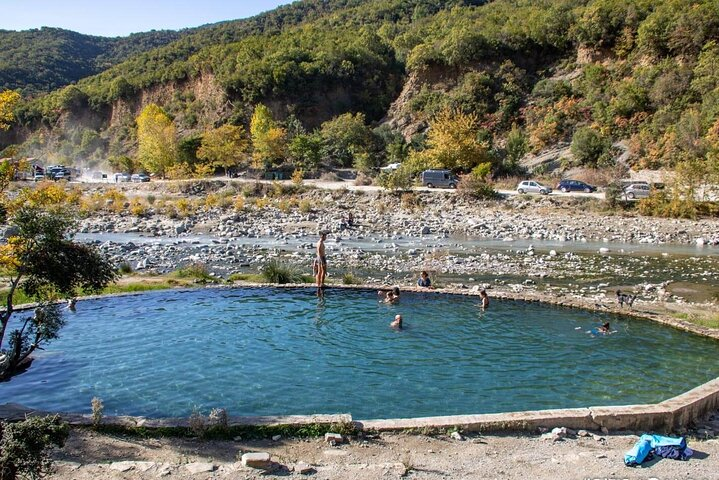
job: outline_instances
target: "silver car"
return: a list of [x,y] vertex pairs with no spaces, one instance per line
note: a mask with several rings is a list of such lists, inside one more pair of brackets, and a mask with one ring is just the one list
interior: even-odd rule
[[629,199],[633,199],[646,198],[650,196],[650,186],[646,183],[636,183],[628,185],[624,189],[624,194],[625,198]]
[[540,183],[536,181],[527,180],[519,183],[517,187],[517,191],[519,194],[530,193],[537,193],[545,195],[552,192],[551,188]]

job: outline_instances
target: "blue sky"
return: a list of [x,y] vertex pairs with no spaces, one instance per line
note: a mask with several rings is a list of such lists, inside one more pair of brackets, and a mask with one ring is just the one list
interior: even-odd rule
[[274,8],[279,5],[292,3],[288,0],[107,0],[1,0],[0,29],[11,30],[23,30],[45,26],[63,28],[86,34],[106,36],[122,36],[137,32],[165,29],[178,29],[222,21],[248,17]]

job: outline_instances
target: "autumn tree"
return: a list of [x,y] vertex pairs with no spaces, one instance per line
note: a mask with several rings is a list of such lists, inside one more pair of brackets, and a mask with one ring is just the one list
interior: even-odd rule
[[[26,200],[10,216],[10,235],[6,243],[0,246],[0,270],[8,277],[4,311],[0,312],[0,380],[8,378],[24,366],[32,353],[43,344],[56,338],[64,323],[62,314],[55,300],[74,297],[79,292],[97,292],[116,279],[117,274],[111,263],[92,246],[74,242],[71,232],[76,223],[67,208],[48,208]],[[14,299],[18,288],[41,305],[23,318],[15,319]],[[7,349],[4,342],[8,338]]]
[[269,108],[262,104],[258,104],[255,109],[251,119],[250,129],[253,151],[253,165],[255,168],[266,169],[283,161],[287,154],[287,142],[285,129],[281,128],[273,118]]
[[207,132],[202,138],[202,142],[200,147],[197,151],[197,157],[207,161],[213,167],[223,168],[226,176],[229,168],[245,166],[247,162],[250,144],[247,138],[243,127],[229,124],[225,125]]
[[15,120],[14,111],[13,113],[15,107],[21,98],[18,92],[11,90],[5,90],[0,93],[0,130],[7,130]]
[[489,161],[488,146],[487,142],[478,138],[479,123],[476,115],[447,109],[440,112],[431,123],[427,138],[426,147],[423,151],[413,151],[405,164],[415,173],[427,168],[442,168],[457,171],[470,171],[478,165]]
[[137,135],[139,144],[138,157],[139,161],[147,171],[164,177],[166,170],[175,163],[177,156],[176,128],[171,118],[157,104],[149,104],[142,111],[136,120],[138,129]]

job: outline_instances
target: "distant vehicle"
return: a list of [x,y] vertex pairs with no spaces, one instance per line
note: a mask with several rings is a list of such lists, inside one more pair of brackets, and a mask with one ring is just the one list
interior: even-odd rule
[[591,193],[596,191],[597,187],[593,186],[581,181],[568,179],[563,179],[565,180],[561,180],[557,186],[557,190],[567,193],[573,191],[579,191],[587,193]]
[[115,183],[126,182],[130,182],[131,178],[130,174],[126,173],[114,173],[113,178]]
[[71,177],[68,173],[63,171],[59,171],[53,175],[53,179],[56,181],[67,180],[65,181],[70,181]]
[[42,174],[37,173],[37,174],[34,175],[33,180],[35,182],[41,181],[45,180],[45,176]]
[[422,185],[431,188],[437,187],[452,188],[456,188],[458,184],[458,179],[448,170],[425,170],[420,175],[420,181]]
[[380,167],[380,170],[384,172],[388,172],[396,170],[401,166],[401,163],[391,163],[386,166],[382,167]]
[[150,181],[150,177],[146,174],[142,173],[138,174],[134,174],[131,176],[131,180],[133,183],[148,182]]
[[517,187],[517,191],[519,194],[530,193],[537,193],[545,195],[552,192],[551,188],[540,183],[536,181],[527,180],[519,183]]
[[651,193],[650,186],[646,183],[636,183],[628,185],[624,189],[624,196],[628,199],[632,199],[645,198],[649,197]]

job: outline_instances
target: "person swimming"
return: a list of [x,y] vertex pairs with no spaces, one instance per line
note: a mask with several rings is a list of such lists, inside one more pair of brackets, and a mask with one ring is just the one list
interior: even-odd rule
[[489,298],[487,292],[483,288],[480,292],[481,305],[481,309],[486,311],[489,307]]
[[611,333],[611,329],[610,324],[609,322],[605,322],[595,330],[599,333],[606,334]]
[[390,324],[390,327],[393,328],[398,329],[402,329],[403,326],[402,321],[402,316],[399,314],[397,314],[394,319]]
[[395,286],[390,290],[386,292],[379,290],[377,294],[381,296],[384,295],[383,303],[397,303],[400,298],[400,292],[399,287]]

